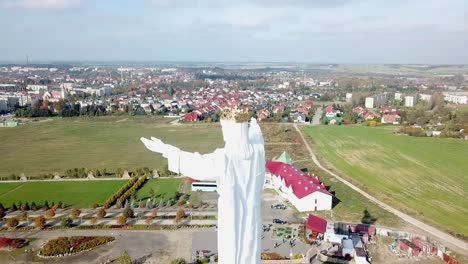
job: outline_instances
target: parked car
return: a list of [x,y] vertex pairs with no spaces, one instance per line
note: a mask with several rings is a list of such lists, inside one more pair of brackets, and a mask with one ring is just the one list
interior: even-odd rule
[[277,204],[275,205],[271,205],[271,208],[274,209],[281,209],[283,210],[287,208],[286,205],[282,204]]
[[280,219],[273,219],[273,223],[278,224],[285,224],[288,222]]

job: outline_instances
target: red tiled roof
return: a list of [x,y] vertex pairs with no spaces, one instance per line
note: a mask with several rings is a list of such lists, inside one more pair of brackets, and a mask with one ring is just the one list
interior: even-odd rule
[[298,199],[300,199],[314,192],[318,191],[326,194],[331,195],[321,183],[317,177],[313,177],[310,175],[291,165],[282,162],[270,161],[266,161],[266,169],[272,174],[283,179],[287,187],[291,187],[294,194]]
[[327,222],[326,220],[318,217],[311,214],[310,213],[306,223],[306,228],[313,231],[324,234],[326,230]]

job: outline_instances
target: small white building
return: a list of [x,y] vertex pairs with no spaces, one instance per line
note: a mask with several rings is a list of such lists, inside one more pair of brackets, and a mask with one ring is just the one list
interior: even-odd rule
[[374,97],[366,97],[365,100],[365,108],[370,109],[374,108]]
[[395,95],[394,100],[398,101],[402,101],[402,93],[398,92],[395,92]]
[[266,164],[266,180],[269,185],[278,191],[280,195],[286,199],[301,212],[327,210],[332,210],[332,194],[328,192],[324,184],[320,182],[317,176],[312,176],[291,165],[282,162],[268,161]]
[[468,97],[467,95],[459,94],[452,94],[444,93],[444,97],[445,101],[446,101],[457,104],[467,104],[468,102]]
[[346,93],[346,97],[345,97],[347,102],[350,102],[352,99],[352,93]]
[[405,96],[404,99],[405,107],[414,107],[416,103],[416,99],[415,96]]
[[420,100],[429,102],[431,99],[431,95],[429,94],[419,94],[419,98]]

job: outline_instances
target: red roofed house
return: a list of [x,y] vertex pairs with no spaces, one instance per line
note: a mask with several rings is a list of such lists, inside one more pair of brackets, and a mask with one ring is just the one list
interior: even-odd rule
[[383,124],[388,123],[397,125],[398,123],[399,125],[400,117],[398,114],[394,113],[390,113],[388,114],[383,114],[382,118],[381,119],[381,123]]
[[316,216],[309,214],[309,216],[306,222],[305,226],[309,231],[310,229],[311,233],[309,236],[310,239],[315,240],[319,234],[325,234],[327,227],[327,222],[326,220]]
[[269,184],[279,192],[281,196],[287,199],[301,212],[309,211],[330,210],[332,209],[332,194],[327,191],[324,184],[316,177],[310,175],[291,165],[286,164],[282,162],[270,161],[266,161],[266,174],[267,184]]
[[199,121],[199,117],[200,117],[199,113],[197,111],[193,111],[184,115],[184,121],[187,122],[195,122]]

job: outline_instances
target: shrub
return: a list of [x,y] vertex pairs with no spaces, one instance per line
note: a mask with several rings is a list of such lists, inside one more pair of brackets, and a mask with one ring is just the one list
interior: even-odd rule
[[97,214],[96,214],[98,218],[104,218],[106,216],[106,212],[104,208],[100,208],[99,210],[98,208]]
[[13,203],[10,209],[10,211],[13,211],[11,212],[16,211],[18,210],[18,209],[15,203]]
[[134,213],[133,209],[132,209],[128,207],[124,209],[123,212],[123,216],[127,217],[128,218],[134,218]]
[[61,221],[61,226],[65,228],[68,228],[72,226],[73,220],[71,218],[67,217],[66,218],[62,218]]
[[117,203],[122,203],[134,193],[144,184],[147,179],[146,176],[143,176],[139,178],[137,177],[133,177],[138,179],[130,189],[129,189],[117,199]]
[[48,210],[50,207],[48,202],[47,199],[44,203],[44,209]]
[[145,223],[148,225],[151,225],[153,221],[153,217],[149,216],[145,219]]
[[140,209],[141,208],[145,208],[146,206],[146,201],[140,201],[139,204]]
[[21,209],[22,211],[26,211],[30,210],[30,207],[28,202],[26,202],[26,203],[21,205]]
[[127,216],[126,218],[123,214],[122,216],[117,217],[116,223],[118,224],[116,225],[125,225],[127,221]]
[[118,259],[118,263],[121,264],[132,264],[132,262],[131,258],[127,252],[125,251],[123,251],[119,257]]
[[81,210],[76,208],[75,208],[73,209],[72,209],[71,213],[72,217],[76,218],[80,216],[81,212]]
[[138,181],[138,177],[132,177],[129,181],[113,194],[108,198],[104,204],[106,209],[107,208],[108,208],[114,204],[128,189],[132,188],[137,181]]
[[99,206],[97,203],[93,203],[91,207],[94,209],[98,208]]
[[17,218],[13,217],[11,219],[10,217],[7,221],[7,226],[10,228],[14,228],[18,226],[19,222]]
[[18,249],[26,245],[27,245],[28,241],[23,239],[15,239],[3,237],[0,237],[0,248],[9,247],[13,248]]
[[271,252],[267,253],[262,253],[261,255],[261,259],[264,260],[284,260],[285,258],[277,253]]
[[34,211],[38,210],[38,207],[35,202],[32,202],[31,205],[31,210],[35,210]]
[[197,259],[196,263],[199,264],[205,263],[209,263],[209,260],[206,258],[201,258]]
[[157,210],[155,209],[154,208],[151,212],[151,215],[154,219],[157,215]]
[[180,223],[180,222],[185,216],[185,211],[181,209],[177,211],[176,216],[174,220],[176,223]]
[[106,236],[100,237],[84,237],[79,236],[75,237],[61,237],[54,239],[50,240],[44,245],[40,251],[41,256],[57,256],[66,254],[71,253],[76,253],[87,250],[92,249],[98,246],[109,242],[115,240],[115,238]]
[[43,229],[46,225],[46,220],[43,215],[39,216],[35,219],[34,224],[35,222],[35,227],[39,229]]
[[46,217],[49,218],[53,218],[55,215],[55,211],[52,209],[50,209],[46,211]]
[[172,259],[171,264],[187,264],[187,261],[185,259],[181,258],[177,258],[173,260]]
[[4,209],[2,208],[0,208],[0,218],[3,218],[6,214]]
[[98,221],[98,218],[94,217],[90,219],[90,224],[92,225],[96,225]]

